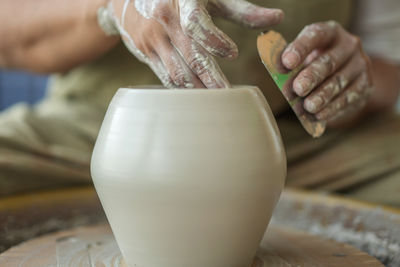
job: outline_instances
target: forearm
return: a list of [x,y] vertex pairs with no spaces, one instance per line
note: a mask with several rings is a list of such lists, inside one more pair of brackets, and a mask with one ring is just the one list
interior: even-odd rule
[[107,37],[97,23],[97,9],[105,4],[107,0],[19,0],[0,0],[0,67],[24,69],[41,72],[48,72],[65,71],[75,66],[91,60],[102,54],[113,46],[119,39],[115,37]]
[[400,18],[398,15],[400,11],[400,4],[398,0],[375,1],[373,0],[358,0],[356,4],[355,15],[352,27],[352,31],[362,39],[364,50],[370,54],[372,65],[372,77],[374,81],[374,89],[368,102],[365,112],[377,112],[381,110],[393,108],[398,98],[400,87],[400,50],[398,49],[400,42]]
[[372,74],[374,82],[374,89],[371,94],[371,96],[366,108],[367,112],[373,112],[392,108],[397,102],[400,90],[400,66],[394,64],[379,58],[372,58]]

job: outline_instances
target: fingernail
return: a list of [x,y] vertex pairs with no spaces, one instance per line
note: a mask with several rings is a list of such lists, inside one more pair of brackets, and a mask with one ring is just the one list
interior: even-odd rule
[[293,88],[296,94],[300,96],[305,96],[308,92],[311,86],[311,82],[310,79],[306,78],[302,78],[300,79],[296,79],[293,85]]
[[300,61],[300,57],[296,50],[291,50],[287,52],[286,52],[282,60],[284,65],[288,68],[291,69],[295,68],[299,62]]
[[304,108],[309,112],[313,113],[320,109],[323,104],[324,101],[323,100],[320,96],[314,96],[310,98],[307,98],[304,103]]

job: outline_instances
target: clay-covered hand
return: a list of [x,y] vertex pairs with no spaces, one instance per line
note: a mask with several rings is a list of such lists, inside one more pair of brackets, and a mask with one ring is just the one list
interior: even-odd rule
[[282,56],[282,63],[289,69],[294,69],[304,63],[304,68],[297,76],[293,82],[293,89],[297,95],[304,97],[304,108],[309,112],[315,114],[316,118],[320,120],[332,121],[349,117],[361,109],[366,103],[373,87],[370,62],[368,57],[363,51],[359,38],[347,32],[344,28],[334,21],[328,21],[307,26],[292,43],[288,45]]
[[263,8],[242,0],[111,0],[110,5],[115,22],[124,42],[128,48],[138,59],[147,64],[167,87],[205,87],[209,88],[230,87],[229,83],[216,62],[213,56],[228,58],[235,58],[238,53],[237,47],[231,39],[213,24],[211,16],[220,16],[253,28],[261,28],[279,23],[283,16],[282,10]]

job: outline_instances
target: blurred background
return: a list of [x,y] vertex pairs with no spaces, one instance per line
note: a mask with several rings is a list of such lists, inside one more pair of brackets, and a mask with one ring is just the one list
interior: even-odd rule
[[48,77],[44,75],[36,75],[24,72],[16,71],[12,71],[4,70],[0,69],[0,110],[3,110],[12,105],[18,102],[27,102],[31,104],[35,103],[44,97],[47,83]]

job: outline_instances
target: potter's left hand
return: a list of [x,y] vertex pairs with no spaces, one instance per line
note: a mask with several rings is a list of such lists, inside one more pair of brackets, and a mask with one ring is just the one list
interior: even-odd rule
[[371,65],[368,57],[363,51],[359,38],[347,32],[344,28],[334,21],[316,23],[305,27],[298,37],[287,47],[282,56],[282,61],[285,67],[289,69],[294,69],[303,63],[305,67],[297,76],[293,83],[293,88],[296,94],[305,98],[304,103],[304,108],[309,112],[315,114],[316,118],[320,120],[332,121],[340,118],[343,119],[352,115],[361,110],[366,103],[372,89]]

